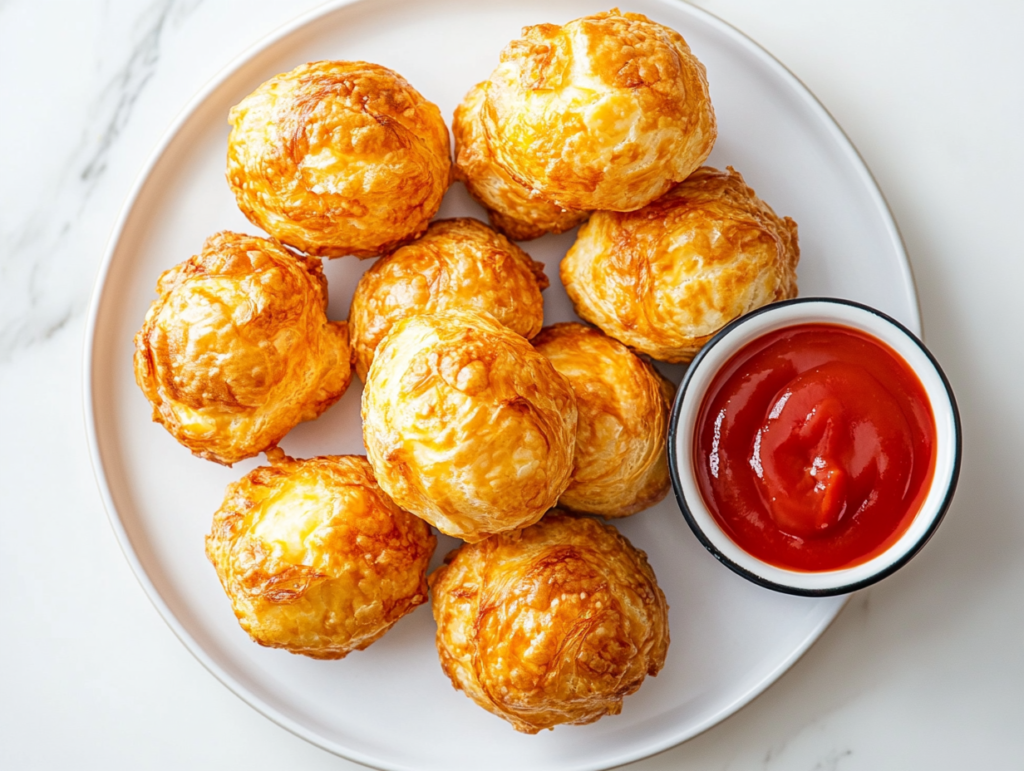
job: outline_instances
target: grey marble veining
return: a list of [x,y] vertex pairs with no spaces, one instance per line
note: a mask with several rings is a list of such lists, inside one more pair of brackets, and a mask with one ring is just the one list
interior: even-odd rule
[[[103,20],[96,31],[94,73],[90,80],[93,89],[83,113],[66,122],[79,133],[63,135],[64,143],[48,150],[57,162],[41,170],[44,177],[28,187],[28,192],[36,194],[27,211],[0,220],[0,362],[10,359],[19,349],[48,338],[85,312],[104,244],[91,224],[97,216],[109,218],[110,197],[95,205],[95,192],[107,181],[109,160],[132,117],[141,94],[150,86],[161,61],[161,48],[167,36],[183,24],[200,3],[177,0],[157,0],[147,5],[122,1],[95,3],[95,10]],[[33,37],[14,38],[11,30],[0,34],[3,46],[23,52],[27,59],[40,42]],[[32,116],[33,106],[6,99],[11,115]],[[63,99],[60,80],[49,85],[49,98]],[[17,0],[0,7],[0,14],[10,15]],[[69,58],[76,60],[83,52],[71,51]],[[72,66],[88,67],[87,61]]]

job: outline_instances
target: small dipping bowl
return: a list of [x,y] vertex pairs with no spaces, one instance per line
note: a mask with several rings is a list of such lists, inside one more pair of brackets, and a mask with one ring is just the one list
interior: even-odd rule
[[[938,527],[953,498],[961,462],[961,424],[953,392],[941,368],[922,342],[903,325],[877,310],[851,301],[826,298],[801,298],[765,306],[730,323],[714,336],[691,363],[674,400],[668,439],[669,464],[674,492],[684,516],[698,539],[716,559],[746,579],[767,588],[786,593],[807,596],[825,596],[845,594],[877,582],[899,569],[918,553]],[[934,469],[919,509],[902,536],[867,561],[840,569],[809,571],[786,569],[766,562],[743,549],[726,533],[708,508],[697,481],[694,455],[695,435],[706,395],[717,374],[740,350],[760,337],[783,329],[808,324],[824,324],[850,328],[880,341],[903,359],[922,384],[935,421]]]

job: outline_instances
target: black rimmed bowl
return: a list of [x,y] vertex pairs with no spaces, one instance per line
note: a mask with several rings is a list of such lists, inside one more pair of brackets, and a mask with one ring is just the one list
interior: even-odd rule
[[[953,392],[941,368],[922,342],[903,325],[876,309],[850,301],[827,298],[803,298],[767,305],[730,323],[711,339],[691,364],[678,391],[673,408],[668,441],[669,460],[673,489],[679,505],[694,534],[716,559],[746,579],[776,591],[805,596],[824,596],[845,594],[877,582],[899,569],[918,553],[938,527],[952,500],[960,469],[962,445],[960,420]],[[693,455],[694,436],[705,395],[719,370],[748,344],[769,333],[804,324],[831,324],[862,331],[887,345],[904,360],[921,381],[935,420],[935,464],[928,490],[919,511],[904,534],[880,554],[858,565],[839,569],[808,572],[780,568],[750,554],[734,542],[711,514],[696,483]]]

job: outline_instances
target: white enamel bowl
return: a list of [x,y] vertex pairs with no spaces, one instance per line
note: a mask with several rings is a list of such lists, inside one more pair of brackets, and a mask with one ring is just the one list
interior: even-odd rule
[[[961,429],[955,398],[943,371],[922,342],[904,326],[876,309],[850,301],[821,298],[804,298],[769,305],[732,322],[710,341],[692,363],[678,391],[672,415],[669,440],[670,465],[676,498],[694,534],[715,558],[741,576],[757,584],[780,592],[808,596],[842,595],[867,586],[895,572],[917,554],[938,527],[952,499],[959,474],[961,455]],[[816,323],[834,324],[860,330],[885,343],[907,363],[922,383],[936,422],[936,452],[934,472],[926,498],[907,531],[883,553],[857,566],[828,571],[805,572],[783,569],[760,560],[737,545],[717,523],[702,498],[695,479],[692,449],[699,414],[708,388],[718,371],[744,346],[770,332],[797,325]]]

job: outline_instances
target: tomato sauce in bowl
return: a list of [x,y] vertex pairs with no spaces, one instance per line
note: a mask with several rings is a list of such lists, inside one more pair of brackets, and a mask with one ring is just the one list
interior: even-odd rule
[[800,298],[766,305],[730,323],[709,341],[691,363],[678,390],[670,422],[668,450],[673,489],[682,514],[699,542],[722,564],[749,581],[772,590],[806,596],[847,594],[883,579],[909,562],[935,533],[951,503],[958,479],[962,452],[961,424],[952,388],[934,357],[911,331],[882,312],[859,303],[833,298]]
[[836,570],[862,564],[883,552],[904,534],[919,511],[930,486],[935,464],[936,428],[929,400],[917,375],[899,355],[881,341],[861,331],[837,324],[798,324],[770,332],[743,347],[721,367],[707,389],[697,419],[692,458],[698,487],[707,507],[723,531],[746,552],[778,568],[800,571]]

